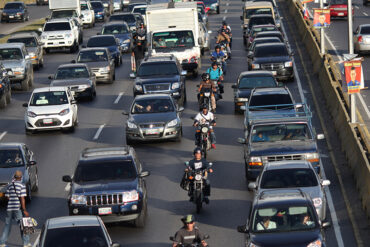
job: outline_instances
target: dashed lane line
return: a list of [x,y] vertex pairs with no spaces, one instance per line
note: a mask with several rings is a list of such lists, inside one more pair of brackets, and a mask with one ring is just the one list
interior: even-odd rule
[[4,131],[0,136],[0,142],[2,140],[7,133],[7,131]]
[[124,92],[120,92],[114,102],[114,104],[118,104],[118,103],[123,95],[124,95]]
[[105,124],[102,125],[101,124],[97,131],[94,137],[93,136],[93,140],[97,140],[99,137],[102,131],[105,126]]

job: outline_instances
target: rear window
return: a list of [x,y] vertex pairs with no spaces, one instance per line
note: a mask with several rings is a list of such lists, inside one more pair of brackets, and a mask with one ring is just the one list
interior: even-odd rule
[[82,51],[79,53],[77,61],[81,63],[90,62],[107,61],[108,61],[108,56],[106,52],[107,51],[101,50],[97,51]]
[[253,15],[266,14],[272,14],[271,8],[256,8],[254,9],[247,9],[245,13],[245,18],[249,18]]
[[21,3],[7,3],[4,7],[4,9],[23,9],[23,4]]
[[89,75],[88,71],[86,67],[65,67],[63,68],[59,68],[56,73],[55,79],[58,80],[66,79],[81,78],[89,78]]
[[[272,105],[270,106],[293,104],[292,97],[288,94],[265,94],[261,95],[254,95],[251,97],[249,105],[254,107],[259,106],[265,106]],[[283,107],[278,107],[278,109],[281,109],[288,106],[281,106]],[[271,107],[272,109],[276,109],[276,107]],[[293,106],[290,107],[293,108]]]
[[256,77],[258,76],[254,77],[242,77],[239,81],[239,89],[251,89],[255,88],[272,87],[276,87],[276,83],[275,79],[271,76],[262,76]]
[[103,27],[102,34],[124,34],[129,32],[127,26],[122,24],[123,25],[110,25]]
[[255,37],[257,38],[268,37],[275,37],[279,38],[280,41],[283,42],[283,38],[281,34],[279,33],[273,33],[259,32],[261,33],[257,33]]
[[273,57],[284,56],[288,56],[288,52],[285,46],[275,45],[277,46],[270,45],[272,46],[256,46],[255,49],[255,54],[254,52],[255,57]]
[[87,47],[103,47],[112,46],[116,45],[116,41],[114,37],[112,36],[107,37],[101,36],[97,36],[99,37],[93,37],[89,39],[87,43]]
[[103,8],[103,4],[100,2],[91,2],[91,5],[93,9],[102,8]]
[[359,33],[364,34],[370,34],[370,26],[365,26],[361,28],[361,32]]
[[62,10],[60,11],[53,11],[51,17],[52,18],[56,19],[59,18],[77,17],[78,17],[78,15],[76,11],[74,10]]
[[44,31],[60,31],[71,30],[71,27],[69,22],[59,22],[55,23],[46,23],[44,29]]
[[283,169],[269,170],[264,172],[261,181],[261,188],[266,189],[281,188],[304,187],[309,187],[318,186],[317,179],[312,169],[305,169]]
[[271,17],[253,17],[255,18],[251,18],[249,22],[249,28],[253,27],[255,25],[264,25],[271,24],[275,25],[275,22],[273,18]]

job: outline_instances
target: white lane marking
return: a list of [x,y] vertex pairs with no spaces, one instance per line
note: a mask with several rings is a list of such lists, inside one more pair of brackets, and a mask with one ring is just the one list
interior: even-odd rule
[[359,9],[359,7],[357,6],[353,6],[357,9]]
[[364,12],[362,13],[366,16],[368,16],[368,14]]
[[229,3],[226,3],[226,6],[229,6]]
[[362,105],[369,119],[370,119],[370,112],[367,106],[366,105],[366,104],[361,94],[354,94],[359,98]]
[[223,19],[223,21],[226,21],[226,18],[228,17],[224,16]]
[[114,102],[114,104],[118,104],[118,103],[123,95],[124,93],[125,92],[120,92]]
[[[338,244],[338,247],[344,247],[343,241],[341,233],[339,223],[338,225],[338,220],[333,202],[333,200],[330,191],[328,187],[325,187],[324,189],[327,195],[327,200],[330,213],[333,224],[335,236]],[[304,102],[304,96],[303,92],[300,78],[296,70],[296,69],[294,69],[294,73],[296,80],[297,80],[298,88],[302,102]],[[323,178],[326,178],[325,172],[320,158],[320,162],[321,170]],[[281,25],[282,29],[285,34],[285,37],[287,37],[289,42],[289,38],[286,34],[284,24],[282,21]],[[293,59],[294,68],[295,68],[296,68],[296,64],[294,58]],[[281,17],[280,13],[279,14]]]
[[64,190],[68,192],[68,190],[69,192],[71,187],[70,183],[66,183],[68,184],[65,186]]
[[227,13],[228,11],[229,10],[225,9],[224,13]]
[[101,124],[95,135],[93,138],[93,140],[97,140],[98,139],[100,134],[101,134],[102,131],[105,126],[105,124],[102,125]]
[[4,131],[0,136],[0,141],[7,133],[7,131]]

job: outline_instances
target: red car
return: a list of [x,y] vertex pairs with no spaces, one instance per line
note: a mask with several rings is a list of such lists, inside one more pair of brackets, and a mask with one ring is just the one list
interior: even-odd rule
[[[347,17],[347,9],[348,5],[347,4],[347,0],[331,0],[329,3],[330,12],[330,16],[333,17],[340,17],[344,18]],[[352,14],[354,14],[354,10],[352,6]]]

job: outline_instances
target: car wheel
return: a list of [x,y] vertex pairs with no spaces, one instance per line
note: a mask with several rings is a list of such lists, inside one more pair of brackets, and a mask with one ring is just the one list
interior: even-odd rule
[[181,142],[182,136],[182,128],[181,128],[178,134],[175,139],[175,142]]
[[21,89],[24,91],[28,91],[29,89],[29,79],[27,78],[25,79],[21,82]]
[[3,95],[0,99],[0,107],[1,109],[6,107],[7,103],[6,99],[6,95]]
[[21,21],[24,22],[26,21],[26,19],[25,15],[23,16]]
[[198,70],[196,70],[198,69],[194,70],[192,76],[194,77],[192,78],[197,78],[198,76]]
[[93,101],[95,99],[96,95],[96,91],[94,88],[94,90],[91,94],[89,98],[90,101]]
[[201,50],[201,55],[203,56],[205,52],[203,47]]
[[138,217],[138,218],[135,219],[134,222],[135,227],[140,228],[144,227],[145,225],[146,218],[147,212],[147,205],[146,198],[144,202],[143,201],[143,206],[141,211]]
[[8,105],[11,101],[11,89],[10,87],[6,94],[6,99]]
[[28,81],[28,84],[30,88],[33,86],[34,77],[34,73],[32,68],[32,71],[30,77]]
[[38,174],[36,170],[35,179],[35,184],[33,188],[32,189],[33,193],[34,192],[38,191],[39,185]]
[[43,56],[39,62],[38,69],[42,68],[44,64],[44,59]]
[[187,100],[186,87],[184,90],[184,97],[183,102],[183,106],[186,104]]
[[35,131],[34,130],[30,130],[25,127],[25,134],[27,135],[31,135],[35,133]]
[[44,50],[47,55],[50,51],[50,49],[49,48],[45,48]]
[[114,71],[112,83],[113,83],[114,79],[115,81],[116,79],[115,71]]

